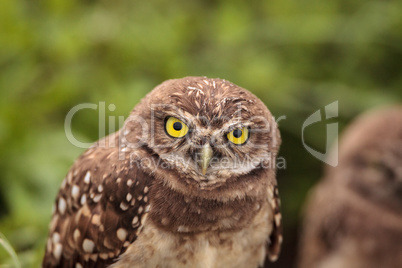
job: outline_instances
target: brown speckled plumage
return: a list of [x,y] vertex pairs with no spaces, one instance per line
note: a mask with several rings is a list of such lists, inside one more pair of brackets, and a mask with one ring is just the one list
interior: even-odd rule
[[[249,92],[225,80],[200,77],[187,77],[182,79],[168,80],[154,89],[135,107],[121,130],[99,141],[82,155],[75,163],[64,180],[57,197],[44,259],[43,267],[150,267],[256,267],[263,264],[266,254],[272,262],[278,256],[281,242],[279,200],[275,171],[275,160],[280,144],[280,135],[273,117],[261,101]],[[171,116],[182,120],[190,129],[189,134],[182,138],[173,138],[164,131],[166,119]],[[241,127],[249,128],[250,138],[244,145],[231,144],[225,136],[228,132]],[[207,144],[212,148],[211,156],[218,161],[216,165],[210,163],[204,175],[200,169],[198,156],[200,149]]]
[[300,246],[299,268],[325,268],[346,267],[361,268],[394,267],[402,267],[402,128],[402,106],[385,109],[375,110],[358,118],[345,132],[341,140],[339,151],[339,165],[334,168],[327,168],[325,177],[313,191],[309,199]]

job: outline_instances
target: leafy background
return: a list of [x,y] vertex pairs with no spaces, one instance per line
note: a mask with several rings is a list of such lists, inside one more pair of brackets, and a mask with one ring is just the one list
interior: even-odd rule
[[[401,102],[402,98],[402,12],[402,1],[337,0],[333,1],[306,0],[260,1],[161,1],[83,1],[44,0],[40,1],[2,0],[0,6],[0,231],[4,234],[17,252],[23,267],[38,267],[43,253],[52,204],[61,181],[76,157],[84,151],[68,142],[64,130],[64,119],[70,109],[79,103],[116,104],[115,111],[106,110],[106,117],[126,116],[139,100],[156,85],[167,79],[195,75],[225,78],[252,91],[263,100],[275,116],[287,116],[280,124],[283,141],[280,155],[286,159],[286,169],[280,170],[278,175],[282,204],[285,240],[281,258],[273,267],[291,267],[295,260],[302,205],[309,189],[320,177],[324,164],[308,153],[303,146],[301,136],[303,122],[309,115],[335,101],[339,101],[339,116],[330,122],[339,122],[340,132],[358,114],[370,108]],[[73,134],[81,141],[92,142],[98,139],[98,110],[87,110],[77,113],[73,121]],[[305,129],[305,142],[321,152],[325,151],[327,122],[323,121]],[[0,247],[0,264],[11,264],[10,256]]]

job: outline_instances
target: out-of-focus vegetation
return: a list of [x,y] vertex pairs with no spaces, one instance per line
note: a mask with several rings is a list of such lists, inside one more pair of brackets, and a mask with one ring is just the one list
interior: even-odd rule
[[[263,100],[275,116],[285,115],[286,119],[280,121],[283,144],[280,155],[286,159],[286,168],[278,173],[284,224],[284,246],[282,255],[274,267],[290,267],[294,260],[301,206],[309,188],[320,178],[323,164],[304,149],[301,138],[302,124],[309,115],[335,101],[339,100],[339,117],[330,121],[340,123],[340,130],[357,114],[373,107],[401,102],[402,96],[402,1],[320,1],[316,0],[296,1],[160,1],[78,1],[48,0],[38,1],[2,0],[0,6],[0,231],[4,234],[18,254],[23,267],[39,266],[44,249],[52,204],[61,181],[76,157],[85,150],[69,143],[64,133],[64,119],[70,109],[81,102],[115,104],[115,111],[106,110],[106,116],[126,116],[139,100],[157,84],[167,79],[195,75],[225,78],[252,91]],[[89,142],[98,139],[98,110],[88,110],[77,113],[73,120],[73,134],[82,141]],[[325,151],[327,121],[306,128],[305,139],[309,145],[321,151]],[[12,264],[12,258],[0,247],[0,264]]]

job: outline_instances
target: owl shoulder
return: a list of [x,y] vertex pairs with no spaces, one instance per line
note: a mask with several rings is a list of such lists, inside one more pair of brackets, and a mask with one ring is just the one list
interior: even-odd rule
[[98,142],[77,159],[64,180],[57,196],[43,267],[54,267],[62,264],[66,267],[79,267],[79,264],[85,267],[109,264],[125,251],[128,246],[136,240],[138,232],[141,228],[142,219],[149,209],[148,198],[148,192],[152,179],[139,168],[135,163],[131,163],[130,154],[124,152],[121,148],[109,146],[102,147]]

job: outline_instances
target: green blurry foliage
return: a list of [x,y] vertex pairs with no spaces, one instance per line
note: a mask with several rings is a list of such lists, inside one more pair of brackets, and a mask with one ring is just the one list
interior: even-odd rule
[[[23,267],[39,266],[44,248],[52,203],[62,179],[75,159],[84,150],[69,143],[64,132],[64,119],[68,111],[77,104],[87,102],[97,104],[102,101],[116,105],[116,111],[106,110],[108,116],[126,116],[139,100],[157,84],[167,79],[193,75],[201,75],[224,78],[251,90],[264,101],[275,116],[285,115],[287,119],[280,121],[283,144],[280,155],[286,159],[286,169],[278,172],[283,211],[285,244],[283,254],[275,267],[289,267],[294,260],[301,206],[309,188],[320,178],[324,164],[309,154],[303,147],[301,140],[301,126],[309,115],[333,101],[339,100],[339,122],[341,130],[356,115],[370,108],[402,102],[402,34],[402,1],[289,1],[147,1],[76,1],[46,0],[40,1],[2,0],[0,5],[0,232],[5,235],[17,252]],[[90,142],[98,139],[98,111],[88,111],[76,114],[73,121],[73,134],[82,141]],[[306,142],[324,153],[326,140],[325,121],[306,131]],[[12,264],[12,258],[0,247],[0,264]]]

